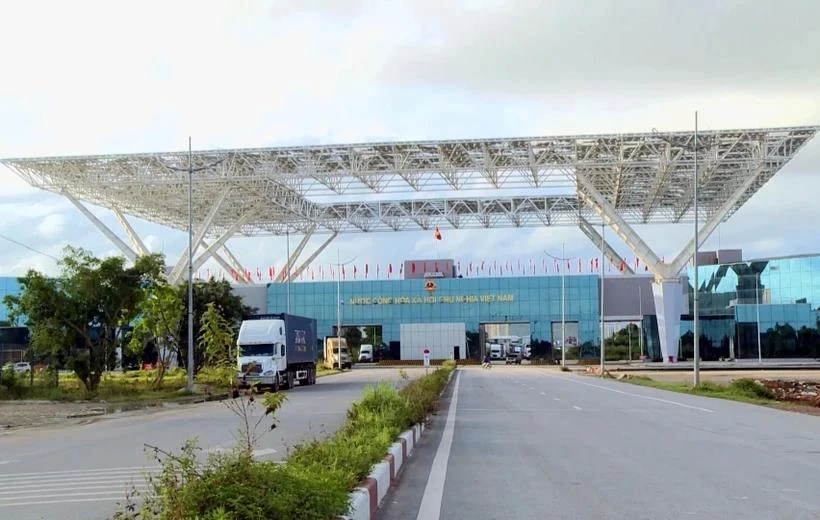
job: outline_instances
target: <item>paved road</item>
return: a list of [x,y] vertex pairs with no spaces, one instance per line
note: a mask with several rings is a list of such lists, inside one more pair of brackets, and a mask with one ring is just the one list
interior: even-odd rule
[[[155,466],[144,450],[144,443],[155,445],[167,450],[177,450],[185,439],[197,437],[202,447],[212,451],[232,446],[240,419],[222,403],[214,402],[151,413],[137,413],[102,419],[91,424],[18,431],[0,436],[0,518],[63,520],[89,520],[109,518],[125,495],[127,483],[131,482],[142,488],[144,470]],[[366,384],[379,381],[394,381],[398,379],[398,369],[358,370],[320,378],[315,386],[294,389],[288,393],[288,401],[280,412],[280,426],[261,439],[257,453],[258,458],[274,460],[284,457],[289,446],[301,440],[333,432],[341,423],[350,402],[359,398]],[[407,368],[410,378],[422,373],[422,369]]]
[[547,369],[495,365],[491,370],[459,369],[445,409],[437,417],[402,476],[402,483],[386,497],[379,520],[497,519],[638,520],[692,519],[795,520],[820,518],[820,418],[734,402],[679,394]]

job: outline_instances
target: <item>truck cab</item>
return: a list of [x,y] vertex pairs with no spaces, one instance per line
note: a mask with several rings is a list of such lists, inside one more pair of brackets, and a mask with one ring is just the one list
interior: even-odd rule
[[324,366],[329,369],[337,368],[342,369],[353,367],[345,337],[339,338],[335,336],[326,336],[324,344]]
[[370,363],[374,361],[374,346],[371,344],[363,344],[360,346],[358,362]]

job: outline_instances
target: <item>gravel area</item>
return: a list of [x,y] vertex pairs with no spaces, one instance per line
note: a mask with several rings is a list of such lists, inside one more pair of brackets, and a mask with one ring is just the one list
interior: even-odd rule
[[0,432],[12,429],[65,424],[80,423],[105,414],[105,405],[98,403],[31,401],[10,401],[0,402]]

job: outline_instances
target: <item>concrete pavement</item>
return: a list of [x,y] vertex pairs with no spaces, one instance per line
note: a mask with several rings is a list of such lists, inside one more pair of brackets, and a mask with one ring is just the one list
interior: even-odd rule
[[[542,368],[495,365],[492,369],[462,368],[445,396],[445,408],[435,418],[401,478],[401,484],[387,495],[379,520],[498,519],[715,519],[820,519],[820,418],[723,400],[674,393]],[[458,388],[456,409],[451,408],[454,388]],[[447,433],[453,436],[448,450]]]
[[[178,449],[185,439],[197,437],[201,446],[210,452],[232,447],[240,419],[220,401],[155,412],[142,412],[106,417],[89,424],[16,431],[0,435],[0,518],[63,520],[88,520],[110,518],[131,482],[142,489],[145,470],[157,469],[155,462],[146,455],[143,444],[152,444],[169,451]],[[256,454],[260,459],[277,460],[285,457],[289,447],[301,441],[330,434],[343,422],[349,404],[360,397],[365,385],[380,381],[398,381],[399,369],[379,370],[356,370],[320,378],[315,386],[296,388],[288,393],[288,400],[279,414],[279,427],[262,435]],[[411,378],[423,374],[423,368],[406,368]],[[260,432],[264,432],[267,422],[263,422]]]

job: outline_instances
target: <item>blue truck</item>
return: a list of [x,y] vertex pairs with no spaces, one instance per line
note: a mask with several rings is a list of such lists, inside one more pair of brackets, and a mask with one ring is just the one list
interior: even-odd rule
[[242,321],[237,340],[239,351],[237,361],[238,375],[237,379],[239,388],[245,388],[255,385],[261,389],[270,389],[274,391],[293,388],[297,380],[301,386],[316,384],[317,352],[317,328],[315,319],[282,313],[253,315]]

